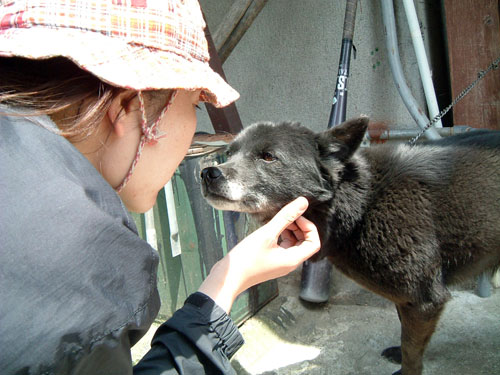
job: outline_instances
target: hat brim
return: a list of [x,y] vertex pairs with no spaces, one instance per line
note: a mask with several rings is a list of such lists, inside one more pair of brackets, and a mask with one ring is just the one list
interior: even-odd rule
[[[42,59],[60,56],[70,59],[80,67],[112,85],[134,90],[181,89],[186,90],[202,90],[201,98],[217,107],[227,106],[239,98],[239,94],[218,74],[211,69],[208,63],[195,59],[190,56],[181,55],[174,51],[166,51],[127,43],[118,38],[112,38],[96,32],[71,29],[50,29],[43,27],[34,27],[30,28],[2,30],[2,42],[0,46],[0,56],[16,56],[34,59]],[[87,34],[82,39],[82,33]]]

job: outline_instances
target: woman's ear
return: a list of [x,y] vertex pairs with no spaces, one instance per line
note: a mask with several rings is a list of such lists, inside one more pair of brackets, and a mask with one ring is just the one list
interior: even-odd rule
[[108,119],[113,131],[117,137],[122,137],[125,133],[127,128],[127,124],[131,122],[136,123],[140,117],[140,107],[136,92],[127,90],[120,93],[113,99],[107,113]]

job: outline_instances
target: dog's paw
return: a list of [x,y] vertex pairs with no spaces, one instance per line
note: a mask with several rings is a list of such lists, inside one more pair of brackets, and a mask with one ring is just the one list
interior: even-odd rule
[[[402,358],[401,347],[399,346],[393,346],[395,347],[390,347],[385,349],[381,354],[384,357],[391,362],[398,364],[402,364]],[[393,375],[398,373],[397,372],[393,374]]]

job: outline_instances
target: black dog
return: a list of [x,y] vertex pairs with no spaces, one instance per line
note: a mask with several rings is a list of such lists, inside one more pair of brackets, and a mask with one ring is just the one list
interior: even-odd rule
[[401,323],[401,347],[389,348],[383,354],[389,357],[402,357],[402,374],[421,374],[423,353],[434,331],[440,315],[451,294],[446,286],[500,265],[500,131],[477,131],[411,147],[405,145],[359,148],[368,124],[368,118],[359,118],[322,133],[316,133],[297,124],[284,123],[280,124],[262,123],[248,127],[228,147],[226,163],[202,170],[202,190],[207,201],[216,208],[250,213],[265,223],[284,205],[299,196],[305,196],[311,204],[304,216],[316,223],[322,242],[321,256],[327,256],[338,269],[363,286],[395,303]]

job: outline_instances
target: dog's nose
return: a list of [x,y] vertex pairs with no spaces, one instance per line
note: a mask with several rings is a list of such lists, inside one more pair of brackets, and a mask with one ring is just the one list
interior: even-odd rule
[[206,167],[208,168],[204,168],[201,172],[201,177],[204,181],[208,181],[215,180],[218,178],[222,175],[221,171],[218,168],[214,167]]

